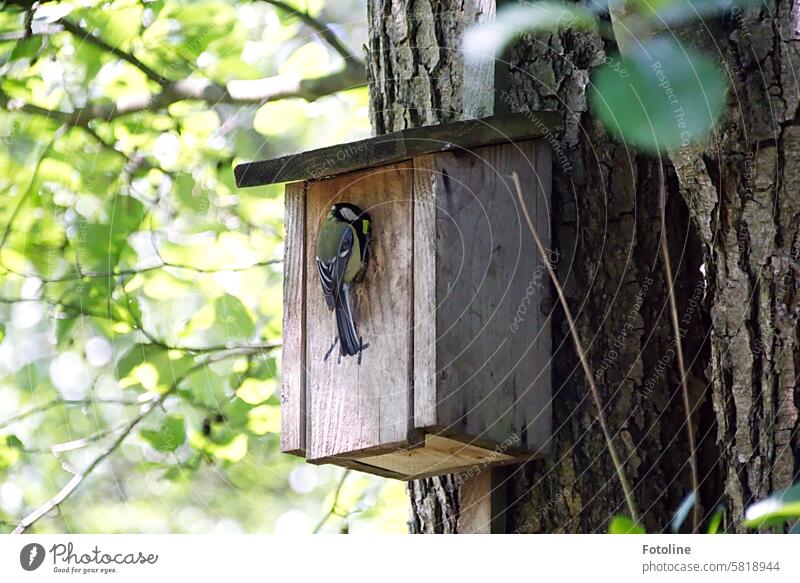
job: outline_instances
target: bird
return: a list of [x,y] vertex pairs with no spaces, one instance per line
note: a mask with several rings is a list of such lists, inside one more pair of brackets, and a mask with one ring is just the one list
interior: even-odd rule
[[324,358],[327,359],[338,342],[340,348],[338,361],[344,356],[358,355],[358,363],[361,363],[362,352],[367,346],[358,334],[353,314],[352,289],[353,284],[362,281],[369,257],[372,222],[369,214],[354,204],[346,202],[332,204],[320,230],[317,242],[316,264],[322,290],[327,306],[335,315],[337,335]]

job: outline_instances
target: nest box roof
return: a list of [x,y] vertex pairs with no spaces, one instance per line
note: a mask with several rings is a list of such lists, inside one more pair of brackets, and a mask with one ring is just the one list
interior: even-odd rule
[[238,164],[234,170],[237,187],[246,187],[323,178],[366,168],[389,164],[432,153],[456,150],[466,150],[482,146],[541,138],[562,125],[562,118],[557,112],[542,111],[489,117],[421,127],[394,132],[366,139],[289,155],[274,159]]

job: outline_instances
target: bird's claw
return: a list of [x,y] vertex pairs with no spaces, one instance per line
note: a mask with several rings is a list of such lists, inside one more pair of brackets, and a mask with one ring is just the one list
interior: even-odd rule
[[323,361],[327,361],[327,360],[330,356],[333,350],[336,346],[338,342],[338,336],[337,336],[326,353],[324,357]]

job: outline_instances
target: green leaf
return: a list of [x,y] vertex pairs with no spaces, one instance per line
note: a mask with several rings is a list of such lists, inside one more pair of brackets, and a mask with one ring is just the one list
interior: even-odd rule
[[6,469],[18,462],[23,448],[21,441],[14,435],[7,435],[5,436],[0,436],[0,470]]
[[208,212],[210,205],[208,195],[204,192],[202,188],[197,188],[195,180],[188,174],[179,174],[175,179],[173,187],[173,191],[177,199],[183,206],[196,212]]
[[601,119],[608,130],[630,144],[648,151],[667,150],[696,143],[706,138],[722,111],[725,103],[726,83],[720,69],[706,57],[688,50],[671,40],[658,39],[648,43],[633,57],[625,57],[618,61],[613,59],[598,69],[594,76],[590,100],[593,111]]
[[548,30],[555,31],[566,28],[589,28],[596,17],[589,8],[575,4],[568,4],[552,1],[545,1],[532,4],[512,4],[499,9],[494,20],[474,26],[466,32],[463,45],[466,57],[469,61],[478,61],[488,58],[498,58],[506,46],[514,39],[526,33]]
[[709,523],[707,534],[716,534],[718,533],[722,518],[725,512],[725,506],[719,505],[711,517]]
[[645,534],[646,532],[643,527],[628,517],[621,515],[617,515],[612,520],[609,526],[608,534]]
[[746,509],[744,525],[751,528],[757,528],[765,526],[776,526],[800,519],[800,484],[796,484],[790,488],[777,492],[770,496],[753,504]]
[[142,438],[149,442],[154,449],[163,452],[173,452],[185,442],[186,438],[185,424],[183,416],[179,415],[168,415],[162,421],[160,425],[157,429],[142,429],[140,432]]
[[128,196],[117,196],[109,203],[108,214],[110,220],[106,223],[92,223],[79,225],[77,237],[78,252],[84,264],[88,264],[93,269],[110,271],[115,267],[124,249],[128,247],[127,238],[137,230],[146,212],[144,206],[137,200]]
[[224,338],[229,339],[246,339],[252,336],[255,328],[252,318],[248,310],[238,298],[230,294],[226,294],[216,300],[215,305],[216,323],[224,328]]
[[6,328],[4,323],[0,322],[0,344],[5,338],[6,332]]
[[696,496],[694,491],[687,495],[683,500],[676,511],[671,521],[671,529],[673,533],[678,533],[683,523],[696,502]]
[[35,56],[41,47],[43,42],[43,36],[38,35],[17,41],[13,49],[9,58],[9,61],[15,61],[24,58],[31,58]]
[[188,391],[192,400],[196,403],[206,408],[213,410],[218,410],[227,400],[228,396],[225,391],[225,380],[217,374],[209,367],[204,367],[190,374],[181,384],[182,391]]
[[116,374],[124,387],[139,386],[151,391],[162,392],[167,390],[188,371],[193,362],[191,358],[187,357],[176,351],[171,351],[157,345],[144,343],[134,345],[120,357],[116,364]]

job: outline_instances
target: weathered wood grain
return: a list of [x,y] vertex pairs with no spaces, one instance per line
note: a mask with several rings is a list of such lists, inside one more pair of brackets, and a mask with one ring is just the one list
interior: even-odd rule
[[357,462],[397,474],[405,479],[410,479],[453,472],[461,469],[476,473],[492,464],[512,462],[513,456],[493,450],[487,449],[438,435],[426,434],[424,441],[424,447],[406,448],[382,455],[359,458]]
[[437,215],[436,290],[436,364],[437,382],[436,425],[432,430],[496,443],[506,451],[537,452],[548,442],[551,426],[550,333],[549,320],[539,306],[549,292],[547,274],[522,216],[510,176],[515,170],[520,176],[528,206],[544,244],[549,246],[550,149],[542,142],[530,141],[479,148],[469,153],[445,153],[432,156],[423,163],[434,168]]
[[436,247],[436,216],[437,212],[435,195],[436,177],[435,166],[432,155],[414,159],[414,200],[413,205],[414,227],[414,286],[413,290],[414,306],[414,426],[418,428],[436,425]]
[[276,159],[252,162],[237,165],[234,170],[237,186],[245,187],[335,176],[362,169],[399,162],[430,153],[474,148],[479,146],[538,138],[559,127],[562,122],[561,117],[550,112],[536,112],[482,118],[410,129],[386,134],[363,140],[281,157]]
[[285,185],[285,246],[283,266],[284,270],[283,305],[283,341],[281,363],[281,451],[304,456],[306,444],[305,341],[304,343],[306,303],[305,291],[306,267],[307,263],[305,253],[305,212],[306,190],[304,182]]
[[[387,443],[408,442],[411,422],[412,332],[412,216],[411,199],[413,172],[410,162],[404,162],[308,184],[306,202],[306,283],[307,287],[306,308],[306,382],[309,431],[306,456],[311,461],[377,447]],[[372,251],[364,282],[355,286],[357,328],[367,344],[360,366],[355,357],[338,358],[337,348],[326,362],[323,358],[335,336],[335,324],[322,295],[315,270],[308,267],[314,259],[317,233],[332,203],[343,201],[354,203],[370,213],[373,221]]]
[[492,518],[492,468],[484,468],[475,475],[469,476],[461,482],[461,487],[459,501],[458,534],[491,534]]

